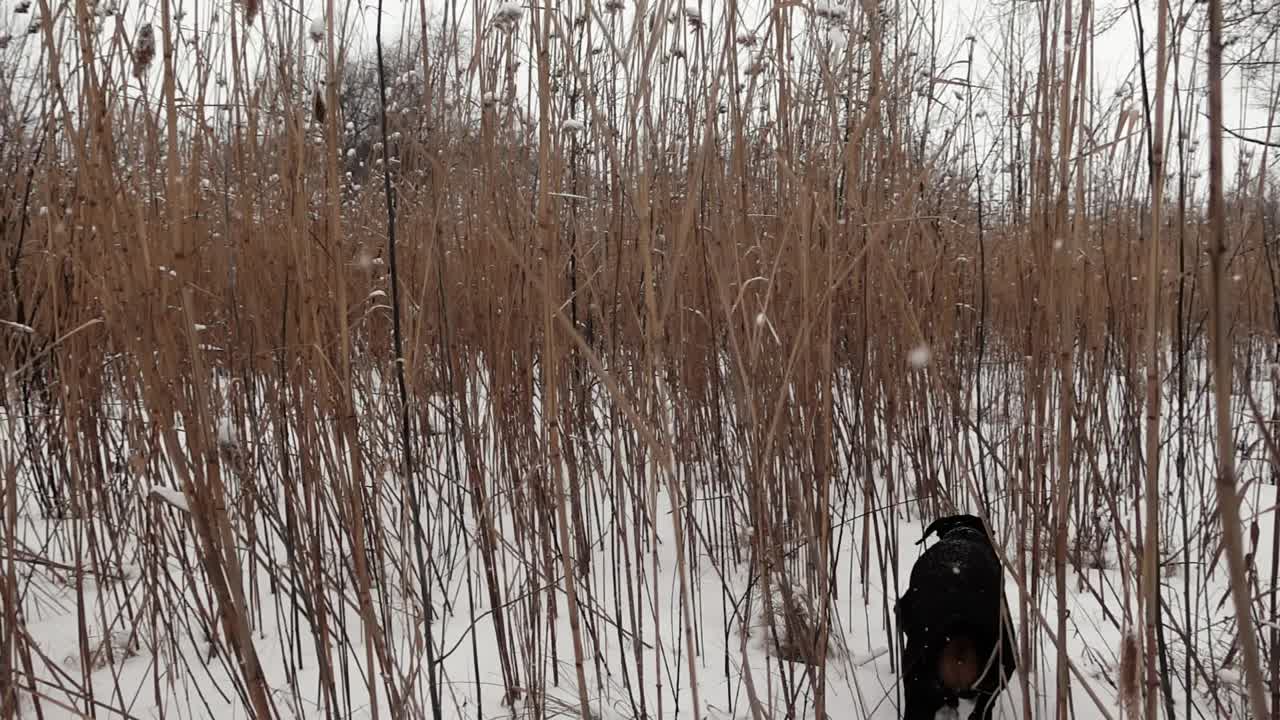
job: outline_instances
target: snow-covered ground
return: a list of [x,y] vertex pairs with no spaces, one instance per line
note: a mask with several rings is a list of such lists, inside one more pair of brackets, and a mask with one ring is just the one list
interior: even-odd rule
[[[748,557],[751,530],[724,487],[700,488],[686,506],[688,586],[682,593],[670,486],[697,487],[696,460],[677,461],[675,479],[656,474],[651,463],[639,478],[613,467],[622,451],[602,451],[583,471],[589,560],[575,556],[587,695],[595,718],[753,718],[752,695],[768,717],[814,717],[810,666],[779,659],[759,577]],[[148,470],[145,480],[118,469],[121,505],[87,520],[46,518],[28,501],[18,528],[18,571],[26,629],[38,649],[31,659],[44,717],[230,718],[251,716],[238,683],[235,661],[215,620],[218,604],[204,577],[188,505],[171,472]],[[576,717],[578,700],[573,640],[556,540],[533,548],[520,523],[554,521],[526,511],[529,499],[490,486],[488,503],[497,539],[494,563],[507,649],[499,641],[473,507],[465,487],[431,481],[419,515],[432,549],[432,632],[444,718],[530,716],[540,697],[546,717]],[[238,512],[251,470],[237,477],[230,504],[255,645],[276,710],[281,717],[374,717],[366,679],[370,659],[350,563],[349,517],[328,519],[324,536],[297,543],[285,542],[285,515],[254,518],[254,531]],[[865,479],[868,496],[831,493],[834,561],[831,643],[825,681],[828,717],[888,720],[900,716],[891,607],[922,548],[916,544],[927,521],[914,501],[889,502],[880,476]],[[1200,482],[1184,505],[1173,494],[1177,442],[1165,431],[1164,595],[1168,605],[1167,654],[1176,717],[1246,717],[1232,642],[1235,626],[1216,535],[1200,519],[1213,504],[1212,486]],[[1084,571],[1067,578],[1073,716],[1080,720],[1126,717],[1117,693],[1122,635],[1137,618],[1133,557],[1117,550],[1114,535],[1092,546]],[[408,718],[428,714],[429,682],[416,562],[413,522],[391,469],[372,468],[369,488],[381,482],[388,539],[371,601],[393,665],[389,675]],[[1035,717],[1053,717],[1057,651],[1050,635],[1057,618],[1050,552],[1042,550],[1030,641],[1032,653],[999,701],[996,718],[1021,718],[1026,687]],[[1255,546],[1259,607],[1266,607],[1276,492],[1244,402],[1237,402],[1242,447],[1253,448],[1240,467]],[[321,570],[334,692],[327,692],[306,590]],[[220,444],[260,459],[276,452],[270,433],[249,434],[222,420],[216,427]],[[998,538],[1015,567],[1022,561],[1008,503],[992,515]],[[1090,507],[1121,511],[1120,528],[1133,533],[1137,501],[1126,492]],[[992,411],[983,422],[987,442],[997,448],[1016,422]],[[376,716],[394,717],[375,659]],[[687,595],[696,659],[689,664],[682,610]],[[1196,428],[1198,463],[1210,463],[1203,426]],[[501,455],[493,438],[480,432],[487,464]],[[425,458],[443,473],[449,466],[447,447]],[[804,598],[806,574],[793,565],[792,586]],[[902,488],[912,465],[901,459],[892,463]],[[92,699],[58,689],[80,686],[90,677]],[[1109,393],[1111,408],[1092,417],[1123,413],[1119,394]],[[1009,582],[1008,601],[1020,620],[1017,583]],[[785,557],[808,557],[799,538]],[[695,713],[690,677],[696,677],[699,708]],[[311,467],[330,482],[341,475]],[[1190,516],[1185,554],[1182,518]],[[75,571],[89,566],[107,569],[101,574]],[[265,505],[283,508],[279,492]],[[507,686],[520,688],[506,703]]]

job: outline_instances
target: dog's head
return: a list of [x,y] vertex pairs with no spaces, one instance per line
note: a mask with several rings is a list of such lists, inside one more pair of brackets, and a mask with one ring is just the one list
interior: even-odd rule
[[980,517],[967,514],[959,514],[939,518],[932,522],[926,529],[923,536],[917,544],[923,543],[929,536],[936,533],[940,539],[945,538],[950,533],[961,530],[978,532],[984,538],[989,538],[986,525]]

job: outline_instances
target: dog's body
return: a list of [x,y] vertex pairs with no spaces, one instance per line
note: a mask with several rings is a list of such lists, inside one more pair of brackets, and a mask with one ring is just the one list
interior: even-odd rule
[[975,706],[969,720],[989,720],[996,699],[1016,667],[1014,635],[1003,600],[1003,572],[982,520],[972,515],[956,515],[938,519],[926,529],[924,539],[936,532],[940,540],[922,554],[912,569],[909,586],[897,605],[898,627],[907,639],[903,657],[904,720],[933,720],[938,709],[945,706],[956,707],[960,698],[975,700]]

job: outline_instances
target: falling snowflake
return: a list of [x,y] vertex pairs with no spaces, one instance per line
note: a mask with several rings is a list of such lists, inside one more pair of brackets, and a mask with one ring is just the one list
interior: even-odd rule
[[908,362],[911,367],[915,369],[922,369],[929,364],[931,357],[931,350],[928,345],[923,343],[910,350],[908,354]]

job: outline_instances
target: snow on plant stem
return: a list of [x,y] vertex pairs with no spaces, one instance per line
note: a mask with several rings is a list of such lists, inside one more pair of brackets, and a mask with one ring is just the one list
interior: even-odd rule
[[171,488],[159,486],[152,486],[149,491],[149,495],[175,508],[184,512],[190,513],[190,507],[183,492],[179,490]]

